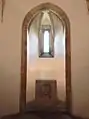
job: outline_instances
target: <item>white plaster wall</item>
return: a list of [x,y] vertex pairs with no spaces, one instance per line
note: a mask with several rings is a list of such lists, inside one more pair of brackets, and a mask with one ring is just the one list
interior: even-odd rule
[[[26,97],[26,101],[29,102],[34,99],[35,99],[35,86],[36,80],[40,79],[41,80],[56,80],[57,82],[57,96],[60,100],[65,102],[66,98],[65,78],[65,42],[64,44],[65,39],[65,35],[61,21],[55,16],[53,20],[54,22],[55,37],[54,38],[54,57],[52,58],[39,58],[39,47],[38,49],[39,43],[38,33],[39,27],[39,14],[33,21],[31,24],[31,25],[27,34],[27,88]],[[46,23],[48,23],[47,20],[46,18]],[[45,17],[43,20],[44,21]],[[43,40],[42,38],[41,40]]]
[[[57,18],[55,16],[53,20],[54,22],[54,28],[55,32],[54,43],[54,57],[52,58],[39,58],[39,52],[38,54],[39,47],[38,49],[39,43],[38,33],[39,25],[39,14],[33,21],[27,34],[28,34],[27,37],[27,86],[26,99],[27,103],[35,99],[35,86],[36,80],[40,79],[41,80],[56,80],[57,82],[57,96],[61,101],[65,102],[66,98],[65,78],[65,42],[64,44],[65,39],[65,35],[61,21]],[[42,38],[41,40],[43,40]]]
[[44,59],[36,59],[32,62],[31,63],[29,59],[28,61],[27,76],[27,100],[26,98],[27,102],[28,102],[34,99],[35,99],[35,82],[37,79],[40,80],[38,79],[43,80],[56,80],[57,82],[57,96],[61,101],[65,101],[66,97],[65,81],[65,69],[64,62],[64,58],[62,58],[64,57],[60,58],[46,59],[48,58]]
[[[4,115],[5,114],[10,114],[15,113],[19,111],[19,106],[20,76],[20,68],[21,48],[21,30],[22,22],[26,14],[30,9],[39,4],[43,2],[44,2],[44,0],[31,0],[33,1],[25,0],[6,0],[6,4],[4,14],[4,21],[2,25],[0,22],[0,116]],[[67,14],[70,20],[71,26],[71,44],[72,64],[72,87],[73,99],[72,103],[73,107],[73,113],[79,116],[85,117],[89,117],[89,72],[89,52],[88,54],[89,48],[89,15],[87,11],[86,2],[83,0],[45,0],[46,3],[47,2],[51,2],[61,7]]]

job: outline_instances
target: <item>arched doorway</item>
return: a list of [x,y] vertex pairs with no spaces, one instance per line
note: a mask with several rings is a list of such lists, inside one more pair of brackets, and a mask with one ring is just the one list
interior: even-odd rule
[[40,11],[44,9],[51,10],[58,16],[59,16],[61,21],[65,27],[66,32],[65,33],[65,52],[66,50],[65,55],[65,69],[66,79],[65,77],[66,81],[66,108],[68,112],[71,112],[72,101],[71,88],[71,54],[70,50],[71,52],[70,47],[70,23],[68,18],[65,12],[60,8],[55,5],[54,5],[50,3],[45,3],[41,4],[34,8],[30,11],[27,14],[24,19],[22,27],[22,43],[21,58],[21,83],[20,98],[20,112],[23,112],[26,106],[26,90],[27,74],[27,30],[34,18]]

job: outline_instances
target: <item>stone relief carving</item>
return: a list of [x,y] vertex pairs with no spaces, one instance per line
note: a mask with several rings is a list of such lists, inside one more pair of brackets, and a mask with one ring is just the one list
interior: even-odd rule
[[52,101],[50,100],[55,100],[53,101],[57,100],[57,84],[56,80],[36,80],[36,95],[35,96],[36,100],[44,100],[45,103],[46,99]]

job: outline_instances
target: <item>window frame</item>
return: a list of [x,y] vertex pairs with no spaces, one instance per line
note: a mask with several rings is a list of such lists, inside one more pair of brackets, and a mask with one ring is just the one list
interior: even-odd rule
[[[42,25],[40,26],[39,37],[39,57],[42,58],[53,58],[54,56],[54,42],[52,41],[55,41],[51,39],[53,38],[52,34],[53,36],[52,31],[51,25]],[[44,32],[47,31],[49,32],[49,38],[50,36],[49,43],[49,51],[50,52],[46,53],[42,50],[44,50]]]

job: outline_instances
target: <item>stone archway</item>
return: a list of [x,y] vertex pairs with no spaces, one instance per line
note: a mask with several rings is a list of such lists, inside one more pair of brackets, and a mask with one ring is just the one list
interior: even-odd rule
[[52,10],[56,15],[58,15],[59,18],[60,16],[61,21],[64,25],[66,30],[66,35],[65,33],[66,37],[65,40],[66,42],[65,47],[66,49],[65,60],[66,58],[65,63],[65,67],[66,79],[65,77],[66,81],[66,107],[67,111],[71,113],[72,109],[72,100],[71,85],[71,51],[70,47],[71,49],[70,38],[70,23],[68,18],[66,14],[62,9],[57,6],[50,3],[44,3],[42,4],[41,4],[29,11],[25,17],[22,25],[22,42],[21,57],[21,81],[20,96],[20,112],[23,112],[26,106],[26,84],[27,80],[26,82],[27,78],[26,76],[27,74],[27,31],[28,27],[31,23],[31,22],[34,18],[41,10],[46,9]]

